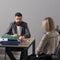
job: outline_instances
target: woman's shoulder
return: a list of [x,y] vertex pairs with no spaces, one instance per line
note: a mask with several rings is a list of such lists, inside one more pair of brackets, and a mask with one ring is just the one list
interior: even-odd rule
[[47,32],[43,34],[43,37],[46,38],[50,35],[50,32]]
[[58,36],[60,34],[56,31],[52,31],[54,32],[47,32],[43,35],[46,37],[47,35],[47,37]]

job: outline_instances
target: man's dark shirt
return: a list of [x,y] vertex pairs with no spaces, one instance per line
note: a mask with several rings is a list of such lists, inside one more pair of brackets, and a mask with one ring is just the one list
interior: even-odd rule
[[[22,21],[22,22],[18,25],[22,27],[21,34],[21,36],[24,36],[26,38],[30,38],[31,35],[30,34],[29,27],[28,29],[27,23]],[[16,22],[12,22],[9,27],[9,28],[6,33],[7,34],[12,35],[17,34],[17,27]]]

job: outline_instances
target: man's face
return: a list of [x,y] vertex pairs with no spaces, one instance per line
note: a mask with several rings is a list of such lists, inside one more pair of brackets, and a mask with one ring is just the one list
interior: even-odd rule
[[15,16],[15,22],[18,24],[22,22],[22,17],[21,16],[19,17],[20,16]]

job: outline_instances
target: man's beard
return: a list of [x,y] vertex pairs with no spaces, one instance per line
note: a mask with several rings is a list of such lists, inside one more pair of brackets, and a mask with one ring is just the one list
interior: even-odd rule
[[21,23],[22,22],[17,22],[16,24],[18,27]]

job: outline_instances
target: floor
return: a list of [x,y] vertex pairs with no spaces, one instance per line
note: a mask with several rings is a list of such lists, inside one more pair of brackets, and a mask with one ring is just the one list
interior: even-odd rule
[[[1,48],[0,46],[0,60],[5,60],[5,54],[4,56],[5,52],[5,48]],[[16,58],[18,60],[20,60],[20,56],[21,52],[12,52]],[[10,59],[6,54],[6,60],[10,60]]]
[[[0,55],[0,60],[5,60],[5,55]],[[10,60],[10,59],[6,54],[6,60]],[[16,60],[20,60],[18,56],[14,56],[16,57]]]

